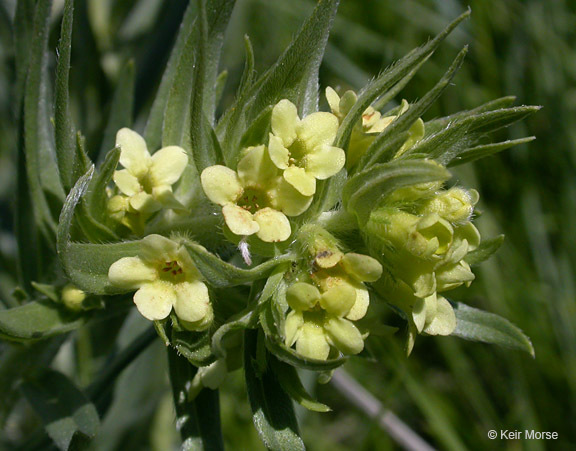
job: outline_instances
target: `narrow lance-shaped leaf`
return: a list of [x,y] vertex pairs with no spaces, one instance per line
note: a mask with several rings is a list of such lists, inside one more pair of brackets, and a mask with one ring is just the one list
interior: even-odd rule
[[534,349],[530,340],[522,331],[508,320],[497,315],[473,308],[461,303],[452,302],[457,321],[456,328],[452,335],[472,341],[478,341],[490,344],[494,344],[527,352],[534,357]]
[[261,356],[257,356],[260,337],[258,331],[247,330],[245,334],[244,351],[244,369],[248,395],[253,414],[253,421],[260,437],[267,448],[275,451],[280,450],[305,450],[304,445],[298,431],[298,426],[291,399],[281,386],[274,372],[267,367],[262,368],[259,358],[267,358],[265,354]]
[[115,146],[115,140],[117,131],[124,127],[131,128],[133,120],[133,113],[135,81],[135,76],[134,61],[130,60],[126,64],[122,69],[120,73],[114,94],[103,139],[100,148],[98,160],[100,162],[104,160],[106,153]]
[[36,7],[34,25],[35,32],[30,51],[30,63],[26,83],[24,102],[24,149],[26,157],[26,167],[32,202],[37,224],[48,241],[52,241],[56,225],[46,197],[47,191],[58,200],[64,199],[64,195],[55,161],[54,144],[54,138],[51,127],[47,95],[47,47],[49,31],[49,21],[52,1],[48,0],[40,0]]
[[233,105],[229,108],[219,124],[217,130],[218,134],[225,146],[223,150],[225,161],[232,161],[238,150],[238,145],[243,132],[264,109],[284,98],[288,99],[301,107],[300,114],[307,114],[314,110],[317,102],[317,70],[321,61],[329,31],[338,6],[338,0],[320,0],[312,14],[304,24],[292,42],[273,66],[267,71],[253,84],[252,88],[240,94]]
[[80,178],[70,192],[64,204],[60,217],[57,236],[57,250],[63,269],[70,280],[81,289],[91,294],[113,294],[121,291],[114,287],[108,281],[108,270],[113,263],[123,257],[139,255],[140,241],[105,244],[88,244],[71,242],[70,231],[75,210],[80,200],[87,190],[93,175],[94,167],[92,166],[88,173]]
[[80,315],[69,311],[61,305],[49,300],[43,300],[30,302],[21,306],[9,309],[0,310],[0,337],[7,340],[21,342],[26,342],[45,339],[50,337],[68,332],[81,326],[87,319],[86,315]]
[[55,94],[55,114],[54,118],[56,149],[56,154],[61,183],[67,193],[73,185],[75,181],[73,177],[75,172],[76,150],[76,139],[74,127],[71,116],[69,101],[69,79],[71,48],[73,21],[73,0],[66,0],[63,15],[60,38],[58,46],[58,61],[56,71]]
[[167,347],[170,378],[177,418],[176,423],[183,441],[182,449],[187,450],[199,449],[214,450],[224,450],[221,428],[218,390],[203,389],[194,400],[188,400],[188,388],[192,385],[197,369],[173,349]]
[[293,366],[284,363],[273,357],[269,357],[270,365],[282,387],[289,395],[292,398],[301,405],[309,410],[317,412],[327,412],[332,411],[330,407],[315,400],[310,396],[304,387],[296,370]]
[[457,18],[433,39],[424,45],[414,50],[386,70],[363,90],[360,94],[357,101],[350,110],[344,119],[339,129],[334,146],[345,147],[348,142],[354,124],[358,121],[365,110],[372,102],[387,91],[431,55],[445,38],[464,20],[470,15],[470,11],[468,10]]
[[442,166],[432,161],[422,160],[420,161],[396,161],[376,165],[370,169],[358,174],[349,180],[344,188],[343,195],[344,205],[349,212],[356,214],[360,222],[364,223],[369,217],[371,211],[375,208],[393,191],[401,187],[415,184],[447,180],[451,174]]
[[224,287],[237,285],[266,277],[274,268],[283,263],[289,262],[293,259],[292,255],[288,254],[271,259],[251,269],[242,269],[225,262],[215,255],[208,251],[202,246],[190,241],[184,243],[199,270],[210,284],[217,287]]
[[536,139],[535,135],[528,137],[511,140],[508,140],[501,142],[477,146],[467,149],[451,159],[447,166],[449,167],[453,167],[458,165],[470,163],[475,161],[495,154],[512,147],[530,142]]
[[147,143],[153,149],[161,147],[162,143],[162,131],[165,111],[167,107],[171,87],[176,79],[181,56],[184,55],[184,48],[192,31],[193,26],[195,22],[195,12],[196,2],[190,1],[181,24],[177,37],[165,70],[148,118],[144,135]]
[[64,450],[74,449],[78,447],[86,447],[99,431],[100,421],[96,409],[79,388],[75,386],[73,382],[61,373],[50,369],[45,369],[31,376],[22,384],[21,389],[30,404],[43,421],[46,431],[59,449]]
[[470,252],[466,255],[465,260],[468,264],[472,265],[476,265],[488,259],[500,248],[504,241],[504,235],[500,235],[492,239],[483,240],[477,248]]
[[[467,47],[464,47],[459,53],[447,71],[437,84],[417,102],[409,107],[408,111],[401,115],[388,126],[382,133],[381,139],[386,139],[383,137],[392,137],[396,134],[408,130],[411,125],[428,110],[428,109],[439,97],[449,85],[456,73],[460,68],[467,53]],[[370,146],[359,162],[357,167],[361,169],[365,167],[369,167],[375,163],[381,161],[383,156],[387,154],[385,145],[376,151],[375,146]],[[394,155],[387,155],[387,160],[391,159]]]

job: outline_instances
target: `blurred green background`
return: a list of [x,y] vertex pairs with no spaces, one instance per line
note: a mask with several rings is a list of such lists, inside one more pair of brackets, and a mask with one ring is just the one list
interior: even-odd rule
[[[531,337],[537,357],[453,338],[420,338],[410,358],[404,356],[400,339],[391,338],[381,344],[382,363],[352,359],[347,368],[371,393],[434,446],[443,449],[576,449],[576,306],[574,277],[576,256],[576,2],[557,0],[402,0],[342,0],[321,71],[321,84],[359,90],[372,76],[436,33],[470,5],[473,16],[455,31],[400,95],[411,102],[421,97],[439,79],[461,47],[468,43],[471,51],[453,84],[423,119],[428,120],[478,106],[484,102],[507,95],[517,96],[517,104],[543,105],[544,109],[524,122],[500,133],[499,140],[534,135],[538,140],[454,172],[458,182],[481,193],[479,228],[485,238],[504,232],[507,240],[496,256],[476,269],[477,279],[470,289],[454,291],[451,298],[508,317]],[[161,1],[77,0],[72,67],[72,91],[76,123],[86,133],[88,148],[94,156],[101,145],[106,118],[120,70],[129,57],[135,58],[137,72],[135,113],[137,127],[142,126],[186,3],[182,0]],[[178,441],[172,423],[164,353],[158,345],[139,358],[124,376],[97,449],[169,449]],[[225,43],[222,67],[230,71],[222,105],[230,101],[244,64],[243,34],[250,34],[260,72],[274,62],[315,4],[307,0],[239,0]],[[12,197],[16,188],[14,178],[16,133],[13,106],[17,91],[10,23],[15,1],[2,0],[0,10],[0,297],[9,300],[15,283]],[[300,412],[303,438],[311,450],[377,450],[397,447],[387,434],[353,408],[330,384],[317,389],[317,397],[335,409],[329,414]],[[263,449],[253,429],[240,375],[232,375],[225,387],[222,403],[225,439],[230,449]],[[489,440],[486,433],[492,429],[558,431],[559,439],[553,442]],[[127,337],[134,336],[143,323],[134,317],[121,332]],[[62,2],[55,1],[53,39],[55,47]]]

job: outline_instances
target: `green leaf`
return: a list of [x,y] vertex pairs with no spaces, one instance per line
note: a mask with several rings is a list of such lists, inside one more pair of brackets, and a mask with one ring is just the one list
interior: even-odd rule
[[105,189],[112,179],[118,164],[121,152],[118,147],[114,147],[112,150],[108,151],[103,162],[96,173],[96,176],[91,179],[87,191],[85,198],[88,212],[94,218],[101,223],[105,224],[108,217],[107,209],[108,197]]
[[527,352],[534,357],[534,349],[530,340],[521,330],[509,321],[495,314],[473,308],[461,303],[452,302],[457,321],[456,328],[452,335],[469,340],[498,345]]
[[338,132],[334,145],[338,147],[345,148],[349,140],[353,127],[358,121],[365,110],[369,106],[379,97],[384,94],[391,88],[424,62],[436,49],[445,38],[464,20],[471,14],[469,9],[452,22],[440,33],[434,38],[424,45],[414,50],[387,69],[367,86],[359,96],[357,101],[350,110],[343,120]]
[[199,172],[209,166],[223,162],[222,156],[211,135],[214,119],[216,98],[214,86],[216,85],[218,64],[225,30],[236,0],[228,0],[214,1],[208,4],[206,0],[198,0],[199,8],[199,33],[194,66],[190,110],[190,136],[194,159]]
[[4,339],[12,341],[25,342],[44,339],[71,331],[76,329],[85,323],[88,317],[84,314],[80,315],[69,311],[61,305],[48,300],[41,300],[27,303],[27,304],[9,309],[0,310],[0,336]]
[[34,24],[34,37],[30,49],[30,63],[26,81],[24,100],[24,149],[26,157],[26,168],[36,222],[42,232],[49,242],[53,240],[56,224],[46,195],[51,195],[55,201],[60,202],[64,199],[64,192],[61,185],[55,158],[54,139],[48,103],[48,93],[47,76],[48,66],[47,47],[49,35],[49,21],[52,1],[48,0],[39,0],[36,6]]
[[271,336],[266,336],[266,346],[269,351],[282,361],[296,367],[314,371],[328,371],[337,368],[342,365],[347,361],[346,357],[325,360],[321,360],[305,358],[300,355],[294,350],[288,347],[279,340]]
[[88,244],[71,242],[70,231],[75,209],[88,187],[93,175],[94,167],[92,166],[88,172],[80,178],[70,192],[64,204],[60,217],[57,236],[57,250],[63,268],[68,278],[79,288],[89,293],[106,295],[122,292],[110,284],[108,278],[108,268],[116,261],[123,257],[139,255],[140,241],[105,244]]
[[251,269],[242,269],[225,262],[215,255],[206,250],[203,246],[187,240],[184,244],[190,253],[197,267],[207,281],[212,285],[216,287],[227,287],[241,284],[264,278],[274,269],[280,264],[292,261],[293,257],[290,253],[269,260]]
[[302,384],[298,373],[294,367],[278,360],[274,357],[270,357],[269,362],[271,367],[279,381],[281,386],[288,394],[292,398],[306,409],[317,412],[328,412],[332,410],[330,407],[315,400],[309,395]]
[[238,87],[236,96],[239,97],[244,95],[245,90],[249,89],[252,85],[254,81],[255,75],[255,71],[254,67],[255,63],[254,58],[254,53],[252,45],[249,36],[245,34],[244,40],[246,55],[246,60],[244,70]]
[[485,240],[483,239],[478,247],[474,250],[470,252],[466,255],[465,260],[469,265],[476,265],[482,262],[487,260],[500,248],[504,241],[504,236],[503,234],[494,238]]
[[180,63],[180,59],[187,54],[184,48],[192,31],[195,21],[195,8],[196,2],[190,1],[184,16],[173,48],[150,112],[146,126],[144,135],[149,148],[156,149],[161,147],[163,130],[164,117],[169,101],[171,90],[178,76]]
[[98,161],[103,160],[106,153],[115,146],[116,134],[123,127],[132,127],[135,89],[135,74],[134,61],[130,60],[124,66],[120,72],[111,105],[108,120],[100,148]]
[[[386,139],[383,137],[394,137],[398,134],[408,130],[416,120],[424,114],[428,109],[439,97],[450,84],[457,71],[459,70],[467,53],[467,47],[464,47],[459,53],[449,68],[437,84],[429,91],[417,102],[409,107],[408,111],[401,115],[395,120],[381,133],[382,137],[381,140]],[[384,161],[384,156],[388,161],[394,156],[385,145],[377,149],[371,145],[357,164],[357,169],[361,170],[366,167],[370,167],[377,162]]]
[[75,385],[72,381],[61,373],[50,369],[44,369],[26,380],[20,387],[30,404],[43,421],[46,431],[59,449],[64,450],[74,449],[78,447],[86,447],[99,431],[100,421],[95,407]]
[[305,449],[304,445],[298,431],[298,426],[291,399],[281,386],[274,372],[267,368],[262,369],[259,364],[257,356],[258,350],[258,340],[262,338],[257,331],[245,331],[244,354],[244,369],[248,395],[253,415],[253,421],[260,437],[267,448],[276,451],[281,450],[292,451]]
[[209,331],[200,332],[184,331],[186,330],[178,331],[174,328],[172,328],[170,343],[179,353],[195,366],[205,366],[213,362],[215,358],[211,351],[211,340]]
[[56,72],[55,91],[55,115],[54,119],[57,163],[61,182],[67,193],[75,182],[76,164],[76,137],[70,111],[69,96],[69,79],[73,17],[73,0],[66,0],[63,15],[60,38],[57,51],[58,57]]
[[266,108],[285,98],[299,106],[301,115],[306,115],[317,110],[318,86],[318,69],[322,59],[330,28],[338,6],[338,0],[320,0],[312,14],[304,24],[292,42],[273,66],[264,73],[251,87],[240,94],[233,105],[229,108],[217,128],[217,132],[221,140],[225,144],[223,148],[225,161],[229,162],[233,160],[239,149],[239,143],[244,132],[260,114]]
[[203,389],[193,401],[188,400],[188,389],[191,385],[198,369],[192,365],[172,348],[167,348],[171,384],[176,412],[176,422],[183,441],[182,450],[224,450],[221,428],[218,390]]
[[535,135],[528,137],[489,144],[469,148],[462,152],[461,152],[448,163],[448,167],[453,167],[458,165],[470,163],[485,157],[490,156],[512,147],[530,142],[536,139]]
[[365,222],[369,217],[371,211],[379,205],[393,191],[401,187],[414,184],[447,180],[451,174],[443,167],[432,161],[421,160],[419,161],[396,161],[376,165],[371,168],[352,177],[344,187],[343,196],[343,202],[346,209],[350,212],[356,214],[361,223]]
[[[486,134],[508,126],[538,111],[541,107],[527,106],[489,111],[465,116],[448,124],[446,128],[433,135],[428,136],[406,152],[404,156],[412,156],[412,154],[424,154],[446,165],[458,158],[460,154],[470,151],[470,147],[475,145]],[[487,148],[479,151],[488,154],[501,150],[497,148],[493,149]]]

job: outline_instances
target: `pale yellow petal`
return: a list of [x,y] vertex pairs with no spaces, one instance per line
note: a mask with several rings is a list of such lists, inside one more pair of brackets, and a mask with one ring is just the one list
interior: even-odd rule
[[296,351],[304,357],[321,360],[326,360],[330,351],[330,347],[327,341],[323,328],[315,323],[306,321],[303,324],[300,329],[300,335],[296,343]]
[[253,219],[253,215],[248,211],[236,205],[230,204],[223,207],[222,212],[226,223],[229,228],[234,234],[244,236],[251,235],[259,231],[259,224]]
[[167,185],[160,185],[153,188],[152,193],[153,198],[161,203],[163,207],[172,209],[177,210],[185,211],[185,208],[175,197],[171,186]]
[[345,152],[341,149],[337,147],[327,146],[323,146],[313,153],[307,155],[306,160],[306,171],[317,179],[324,180],[336,174],[344,167],[345,161]]
[[288,168],[289,164],[289,158],[290,156],[289,151],[284,145],[281,139],[271,134],[270,133],[268,149],[269,155],[274,165],[280,169],[284,169]]
[[327,87],[325,91],[326,98],[333,114],[337,115],[341,112],[340,111],[339,107],[340,97],[334,89],[330,87]]
[[178,146],[169,146],[161,149],[152,155],[152,162],[149,169],[151,180],[154,186],[163,185],[172,185],[180,178],[188,162],[188,157],[184,149]]
[[293,166],[286,169],[283,174],[284,179],[291,185],[299,192],[304,196],[313,196],[316,190],[316,179],[303,168]]
[[278,170],[270,158],[265,146],[261,146],[253,147],[246,149],[244,155],[238,163],[237,168],[238,177],[243,187],[265,185],[278,174]]
[[234,202],[242,195],[243,189],[237,176],[236,172],[229,168],[220,165],[216,165],[205,168],[201,174],[201,183],[206,196],[213,202],[219,205],[223,206],[229,203]]
[[111,285],[128,290],[138,288],[144,284],[153,281],[157,278],[157,273],[154,267],[149,265],[139,257],[124,257],[112,264],[109,269],[108,275]]
[[300,335],[301,328],[304,323],[303,317],[301,312],[295,311],[291,311],[287,316],[285,322],[284,330],[285,336],[285,343],[289,348],[297,341]]
[[365,282],[375,282],[381,277],[383,269],[381,264],[375,259],[367,255],[352,253],[346,253],[340,262],[346,272],[358,281]]
[[119,189],[122,193],[128,196],[132,196],[143,190],[137,178],[133,175],[127,170],[123,169],[114,172],[113,178],[114,182]]
[[166,262],[173,261],[177,259],[178,252],[180,245],[176,242],[158,234],[151,234],[142,239],[142,243],[140,253],[141,257],[147,262]]
[[121,151],[119,161],[128,171],[138,178],[145,175],[151,162],[151,158],[144,140],[139,134],[134,131],[127,128],[123,128],[117,132],[116,139],[116,146],[120,147]]
[[273,134],[280,138],[286,147],[290,146],[296,138],[296,125],[299,121],[299,119],[296,106],[287,99],[283,99],[273,107],[271,118],[271,127]]
[[342,96],[339,103],[339,111],[342,116],[347,115],[350,110],[357,100],[357,96],[355,92],[351,90],[347,90]]
[[313,196],[305,196],[302,194],[286,181],[283,177],[279,177],[274,192],[274,196],[272,200],[273,206],[274,208],[283,212],[288,216],[298,216],[308,209],[313,199]]
[[364,347],[364,341],[360,332],[352,322],[342,318],[331,318],[324,324],[324,328],[328,335],[330,340],[334,346],[344,354],[351,355],[360,353]]
[[308,283],[298,282],[291,285],[286,292],[286,299],[290,307],[295,310],[310,310],[316,305],[321,296],[319,291],[315,286]]
[[279,242],[287,240],[291,234],[291,227],[288,218],[282,213],[276,210],[267,207],[256,212],[253,216],[254,221],[258,222],[259,228],[257,235],[262,241],[269,242]]
[[146,318],[152,321],[164,319],[169,315],[176,299],[176,295],[171,284],[161,281],[155,281],[157,282],[147,283],[140,288],[134,295],[134,303],[141,314]]
[[456,317],[453,308],[449,302],[441,296],[438,296],[435,317],[424,327],[423,331],[430,335],[450,335],[456,327]]
[[330,146],[334,142],[339,124],[337,117],[331,113],[323,112],[317,112],[309,115],[297,124],[296,129],[298,137],[305,145],[309,151],[325,146]]
[[344,283],[329,289],[323,293],[320,299],[320,306],[324,309],[331,315],[341,317],[347,315],[356,302],[356,290],[348,284]]
[[356,292],[356,300],[354,304],[349,312],[345,317],[350,320],[354,321],[358,320],[362,318],[366,315],[370,301],[370,297],[368,291],[363,285],[359,284],[355,286]]
[[202,321],[207,316],[212,316],[212,308],[209,297],[208,288],[202,281],[194,281],[190,282],[185,282],[174,284],[174,290],[176,294],[176,299],[174,307],[176,313],[179,318],[185,321],[194,323]]
[[152,195],[145,192],[140,192],[130,197],[129,202],[131,207],[135,210],[144,213],[154,213],[162,208],[162,204],[155,199]]

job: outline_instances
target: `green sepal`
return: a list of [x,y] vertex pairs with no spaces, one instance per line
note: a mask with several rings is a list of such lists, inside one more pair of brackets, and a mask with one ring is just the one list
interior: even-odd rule
[[469,265],[476,265],[480,263],[489,259],[500,248],[504,241],[504,236],[503,234],[491,239],[482,240],[479,246],[474,250],[468,253],[464,259]]
[[27,378],[20,387],[26,398],[34,410],[41,418],[47,433],[60,450],[84,449],[97,434],[100,427],[100,420],[95,407],[78,387],[67,377],[61,373],[51,369],[44,369]]
[[528,353],[533,357],[535,356],[533,345],[528,337],[516,326],[508,320],[497,315],[473,308],[461,303],[451,301],[457,320],[456,328],[451,335],[459,337],[467,340],[499,345],[505,347],[524,351]]
[[269,449],[277,451],[282,450],[305,450],[304,444],[299,434],[297,422],[291,398],[284,390],[280,384],[276,375],[266,364],[262,359],[267,360],[275,357],[266,354],[265,348],[264,355],[258,355],[261,349],[259,342],[264,337],[256,331],[249,330],[245,332],[244,351],[244,370],[248,396],[253,414],[253,421],[259,435],[265,446]]
[[307,409],[312,411],[324,413],[332,410],[330,407],[313,399],[306,391],[295,368],[275,358],[270,358],[269,361],[270,367],[275,374],[282,387],[291,398]]
[[77,329],[87,321],[88,316],[84,314],[79,314],[72,312],[61,305],[49,300],[39,300],[30,302],[21,306],[8,309],[0,310],[0,337],[7,340],[19,342],[26,342],[44,339],[71,331]]

